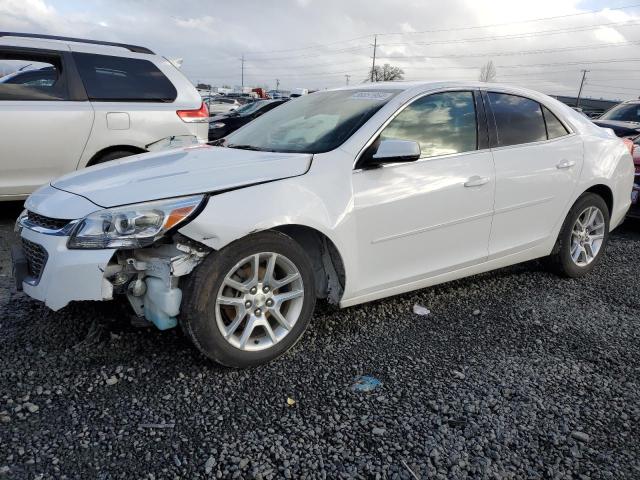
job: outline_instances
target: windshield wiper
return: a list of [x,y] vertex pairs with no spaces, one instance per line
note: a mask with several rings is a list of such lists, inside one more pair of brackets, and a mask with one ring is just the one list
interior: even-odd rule
[[264,150],[258,147],[252,146],[254,145],[244,144],[230,144],[229,143],[228,148],[232,148],[239,149],[255,151],[264,151]]

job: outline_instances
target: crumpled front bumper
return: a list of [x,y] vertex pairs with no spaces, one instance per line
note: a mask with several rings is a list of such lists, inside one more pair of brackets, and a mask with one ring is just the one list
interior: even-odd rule
[[[72,301],[81,300],[112,300],[113,290],[111,283],[104,278],[104,270],[116,251],[115,249],[88,250],[69,250],[66,245],[69,237],[41,233],[22,227],[21,237],[41,247],[45,253],[45,261],[38,277],[28,275],[22,281],[22,289],[30,297],[42,301],[50,308],[57,311]],[[14,257],[14,269],[17,273],[24,272],[24,267],[20,265],[20,259]]]

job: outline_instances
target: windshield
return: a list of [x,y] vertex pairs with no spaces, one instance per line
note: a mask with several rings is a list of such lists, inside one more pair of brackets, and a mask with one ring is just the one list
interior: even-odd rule
[[640,104],[621,104],[614,107],[608,111],[603,114],[599,119],[604,120],[624,121],[633,122],[640,122]]
[[234,113],[242,116],[251,114],[258,110],[268,103],[268,101],[258,101],[249,103],[238,108],[234,111]]
[[343,90],[318,92],[292,100],[253,121],[227,137],[225,141],[225,146],[255,150],[306,153],[321,153],[335,149],[343,143],[400,90],[363,90]]

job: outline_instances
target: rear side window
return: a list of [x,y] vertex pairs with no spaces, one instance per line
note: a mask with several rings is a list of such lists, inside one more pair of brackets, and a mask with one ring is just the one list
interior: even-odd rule
[[152,62],[141,59],[82,53],[72,53],[90,101],[158,102],[173,102],[176,98],[177,92],[174,86],[167,78]]
[[10,52],[0,52],[0,101],[36,101],[67,100],[67,90],[62,73],[62,64],[59,56],[53,55],[36,55],[28,53]]
[[464,91],[462,92],[448,92],[433,94],[420,98],[409,105],[397,115],[381,133],[381,138],[388,138],[417,141],[421,145],[421,158],[472,151],[477,149],[477,128],[474,98],[472,92]]
[[488,96],[494,116],[497,130],[497,140],[498,146],[507,146],[541,141],[547,139],[545,124],[540,104],[530,99],[508,94],[489,92]]
[[547,134],[549,139],[553,139],[567,135],[569,132],[553,113],[550,110],[543,106],[542,108],[547,129]]

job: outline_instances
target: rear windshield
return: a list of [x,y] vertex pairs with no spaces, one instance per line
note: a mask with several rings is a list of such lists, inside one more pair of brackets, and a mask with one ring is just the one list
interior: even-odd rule
[[400,90],[345,90],[317,92],[291,100],[256,119],[226,138],[224,145],[233,148],[282,152],[319,153],[330,151],[341,145]]
[[173,102],[177,96],[177,92],[174,86],[167,78],[152,62],[140,59],[82,53],[72,53],[90,101],[160,102]]

